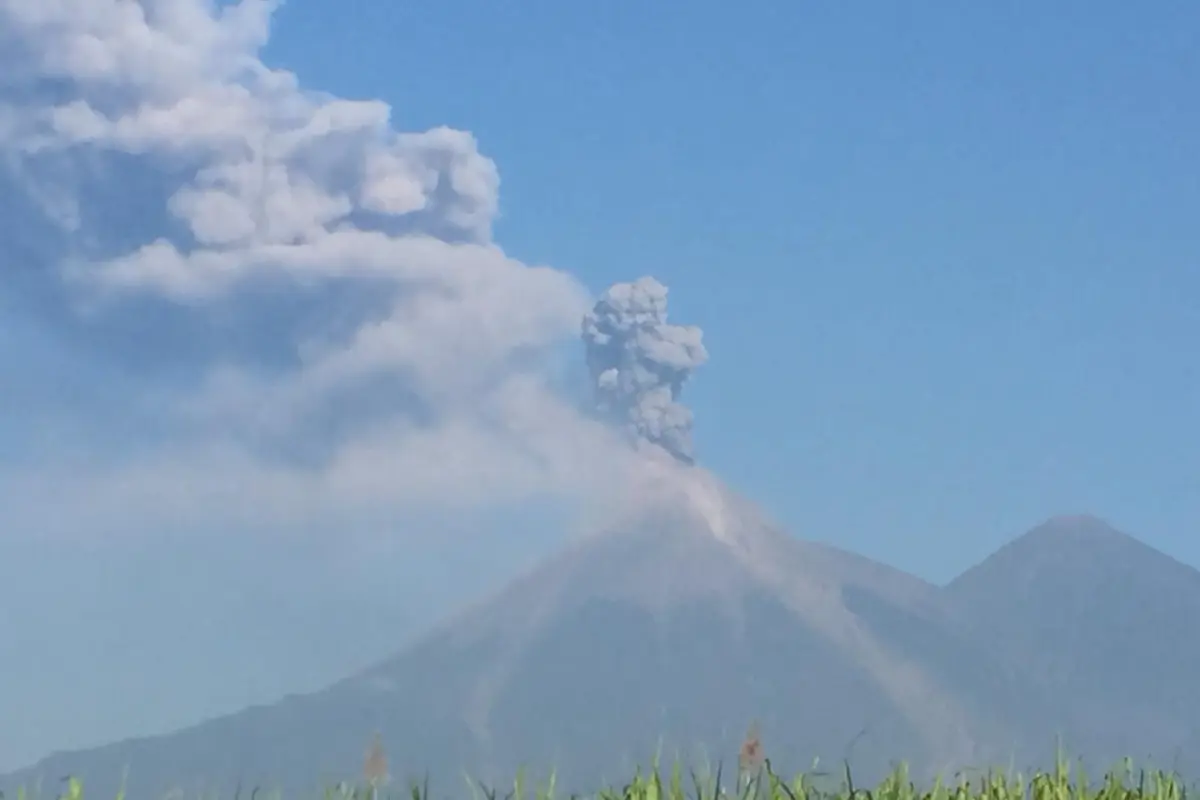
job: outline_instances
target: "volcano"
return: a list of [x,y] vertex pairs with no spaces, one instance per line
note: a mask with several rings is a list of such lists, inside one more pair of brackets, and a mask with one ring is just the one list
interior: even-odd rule
[[[397,778],[429,775],[446,785],[465,773],[494,784],[528,765],[536,775],[555,769],[560,788],[583,791],[625,780],[657,754],[693,765],[733,764],[748,724],[757,723],[767,755],[779,770],[840,769],[848,761],[857,781],[873,781],[902,759],[919,779],[968,767],[1022,764],[1039,754],[1053,758],[1056,733],[1091,743],[1081,726],[1100,722],[1080,709],[1095,698],[1039,671],[1034,654],[1047,652],[1054,630],[1027,641],[1016,638],[1025,601],[1012,595],[1012,571],[1044,558],[1052,537],[1035,536],[944,589],[832,546],[793,539],[701,468],[671,470],[643,486],[572,545],[477,605],[453,617],[395,656],[318,692],[288,698],[170,733],[52,757],[0,784],[7,788],[40,776],[79,775],[91,793],[112,791],[127,765],[129,792],[157,794],[172,787],[224,791],[261,784],[304,792],[360,775],[364,746],[378,733]],[[1061,629],[1088,617],[1085,596],[1052,622]],[[1200,587],[1182,566],[1181,590],[1200,598]],[[1186,741],[1194,725],[1160,743]],[[1155,718],[1150,700],[1136,708]],[[987,633],[1006,631],[1000,646]],[[1110,561],[1104,548],[1093,560]]]

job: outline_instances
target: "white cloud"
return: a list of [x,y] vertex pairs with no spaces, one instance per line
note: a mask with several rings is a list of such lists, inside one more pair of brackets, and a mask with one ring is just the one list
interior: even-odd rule
[[[246,337],[272,337],[294,356],[281,366],[219,354],[199,364],[185,388],[146,386],[163,397],[171,434],[115,453],[94,451],[83,440],[0,474],[0,504],[20,512],[27,526],[58,530],[87,525],[109,528],[202,519],[218,524],[286,526],[306,519],[380,518],[413,504],[462,506],[585,494],[620,476],[632,455],[606,431],[578,414],[542,380],[537,355],[576,335],[588,293],[566,272],[523,264],[507,256],[490,238],[498,203],[498,172],[470,134],[446,128],[398,133],[385,102],[342,99],[303,90],[292,73],[266,67],[259,58],[275,3],[252,0],[222,6],[199,0],[0,0],[0,45],[11,44],[0,63],[10,76],[0,94],[0,153],[34,205],[74,243],[63,260],[47,265],[65,299],[93,309],[86,323],[101,329],[140,299],[242,325]],[[131,165],[153,173],[163,191],[156,210],[139,230],[112,232],[94,222],[105,205],[133,203],[121,175]],[[260,287],[320,302],[321,313],[299,325],[271,325],[226,311]],[[261,444],[331,437],[315,465],[271,456]],[[332,427],[322,421],[369,406],[371,411]],[[353,303],[338,289],[358,286]],[[395,401],[371,396],[395,390]]]

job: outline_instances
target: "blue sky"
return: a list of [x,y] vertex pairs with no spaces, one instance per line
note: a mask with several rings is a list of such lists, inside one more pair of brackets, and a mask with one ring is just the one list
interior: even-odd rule
[[[687,387],[700,460],[800,536],[828,541],[942,582],[1052,514],[1090,511],[1191,565],[1200,565],[1200,373],[1192,357],[1200,330],[1199,12],[1192,3],[1057,2],[1051,10],[966,4],[892,9],[785,3],[414,3],[293,0],[276,11],[251,0],[220,22],[197,0],[154,0],[145,19],[118,18],[106,0],[79,0],[83,13],[46,25],[17,0],[0,0],[0,70],[15,78],[0,88],[0,207],[10,254],[0,281],[0,393],[8,407],[0,423],[0,563],[10,565],[9,602],[41,608],[38,617],[0,618],[0,641],[16,642],[15,673],[0,694],[21,735],[0,730],[0,768],[57,748],[168,727],[332,679],[386,651],[450,604],[497,582],[562,540],[558,501],[599,495],[625,458],[525,365],[528,352],[579,360],[577,316],[606,285],[651,274],[670,286],[671,321],[702,326],[710,359]],[[109,667],[78,671],[79,653],[117,654]]]
[[501,212],[496,239],[521,259],[568,269],[596,289],[649,272],[670,286],[673,319],[702,326],[711,358],[687,390],[702,459],[802,535],[828,539],[940,581],[1051,514],[1092,511],[1189,563],[1200,564],[1200,372],[1192,355],[1200,338],[1200,187],[1196,169],[1200,111],[1190,91],[1200,80],[1200,9],[1186,1],[1143,7],[1115,2],[883,7],[766,2],[607,3],[368,3],[347,15],[338,4],[308,0],[283,7],[266,57],[292,66],[305,81],[347,96],[385,97],[402,128],[447,124],[471,130],[501,169]]

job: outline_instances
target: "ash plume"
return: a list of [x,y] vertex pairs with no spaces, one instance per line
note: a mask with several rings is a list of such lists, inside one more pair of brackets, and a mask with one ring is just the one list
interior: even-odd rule
[[652,277],[643,277],[634,282],[613,284],[583,318],[582,336],[598,409],[625,428],[636,440],[656,444],[682,463],[695,463],[691,433],[693,414],[679,400],[683,385],[694,370],[706,362],[708,355],[702,343],[702,332],[698,327],[667,324],[667,287]]

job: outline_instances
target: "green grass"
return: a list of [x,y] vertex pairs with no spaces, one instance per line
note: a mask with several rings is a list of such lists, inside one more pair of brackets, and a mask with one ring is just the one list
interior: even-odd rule
[[[657,763],[644,772],[638,771],[625,785],[601,789],[591,796],[591,800],[1187,800],[1188,788],[1175,772],[1135,770],[1129,760],[1097,781],[1090,781],[1080,768],[1072,770],[1069,762],[1060,757],[1053,772],[1036,772],[1028,776],[996,770],[947,782],[939,779],[931,788],[918,789],[902,765],[876,787],[858,787],[846,768],[837,786],[822,787],[814,774],[800,774],[789,780],[776,774],[766,758],[757,764],[741,763],[733,775],[723,775],[721,769],[703,774],[683,770],[678,762],[669,770],[662,770]],[[512,785],[497,790],[467,779],[461,793],[431,792],[428,782],[413,782],[403,791],[365,781],[358,785],[340,784],[323,792],[323,800],[502,800],[584,800],[580,797],[557,794],[553,772],[545,782],[533,784],[519,772]],[[83,784],[74,778],[65,779],[56,800],[85,800]],[[279,793],[256,790],[237,795],[233,800],[279,800]],[[21,790],[7,798],[0,792],[0,800],[48,800],[49,795]],[[191,800],[178,793],[171,793],[172,800]],[[121,791],[114,800],[134,800]],[[194,800],[216,800],[209,795]]]

